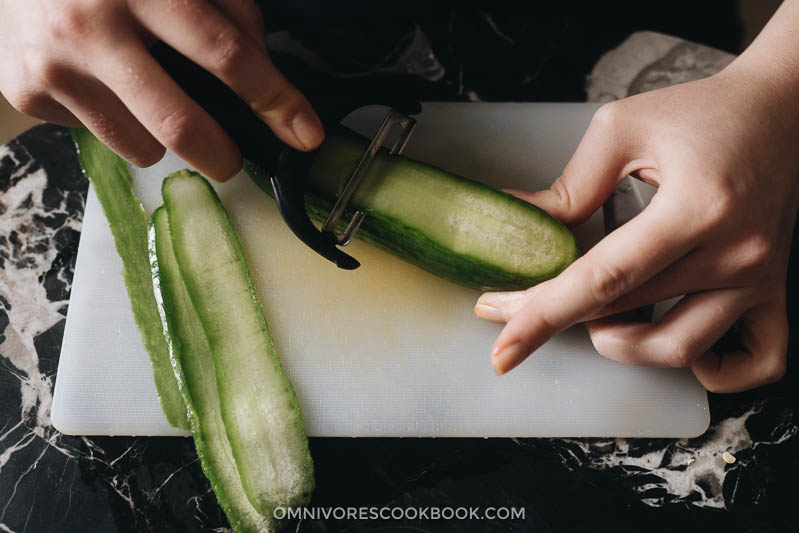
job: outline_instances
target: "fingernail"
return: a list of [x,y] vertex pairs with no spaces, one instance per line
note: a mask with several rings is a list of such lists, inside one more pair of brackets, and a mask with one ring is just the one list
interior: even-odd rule
[[519,340],[506,346],[499,346],[494,348],[491,355],[491,360],[494,370],[497,375],[503,375],[519,364],[527,354],[524,346]]
[[306,150],[316,148],[321,142],[324,136],[322,124],[316,116],[306,111],[300,111],[293,119],[291,123],[292,131],[296,137]]
[[478,305],[484,305],[496,308],[524,298],[524,293],[520,292],[489,292],[482,294],[478,300]]
[[504,321],[504,316],[500,310],[494,306],[483,303],[478,302],[475,306],[474,310],[476,315],[481,318],[486,320],[493,321]]

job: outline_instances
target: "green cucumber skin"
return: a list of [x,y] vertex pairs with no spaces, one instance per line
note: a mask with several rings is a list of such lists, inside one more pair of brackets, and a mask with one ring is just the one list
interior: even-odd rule
[[[277,506],[299,506],[307,503],[314,488],[313,464],[298,401],[292,385],[284,373],[253,285],[241,244],[226,211],[212,187],[196,172],[186,170],[172,173],[162,184],[162,194],[168,215],[174,250],[181,275],[206,335],[213,357],[219,393],[222,418],[245,491],[254,508],[263,515],[270,516]],[[208,276],[218,259],[225,279],[209,283]],[[248,329],[244,338],[238,332],[256,323],[254,334]]]
[[[461,191],[477,199],[498,213],[514,211],[526,223],[546,232],[555,244],[547,259],[549,263],[532,269],[522,270],[503,267],[495,258],[457,252],[441,239],[434,239],[416,226],[411,213],[406,217],[389,216],[368,206],[369,190],[379,188],[380,169],[368,172],[352,201],[353,207],[363,207],[367,213],[356,237],[436,275],[469,288],[494,291],[524,289],[556,276],[578,257],[579,251],[575,238],[564,225],[539,208],[508,194],[426,164],[403,157],[390,156],[383,150],[371,167],[401,165],[408,170],[408,180],[416,173],[442,182],[449,181]],[[366,148],[366,139],[344,128],[329,135],[318,152],[311,166],[308,190],[306,194],[306,208],[312,218],[323,222],[332,207],[335,195]],[[259,187],[272,197],[272,188],[265,170],[245,160],[245,168]],[[510,236],[499,233],[490,237],[502,241]],[[507,254],[523,253],[515,247],[507,247]]]
[[171,362],[186,406],[196,450],[204,472],[232,528],[238,533],[269,531],[272,526],[272,519],[260,515],[252,506],[243,488],[221,416],[214,364],[205,334],[194,310],[179,271],[172,246],[166,209],[160,207],[153,212],[150,222],[150,252],[153,284],[163,324],[164,334],[170,347]]
[[186,411],[170,361],[168,346],[162,332],[160,316],[152,289],[148,248],[148,218],[132,187],[132,176],[125,162],[93,136],[87,129],[75,128],[71,132],[77,147],[80,164],[84,173],[91,182],[109,223],[117,251],[123,262],[123,277],[135,321],[140,332],[143,344],[150,357],[156,388],[165,417],[170,424],[181,429],[189,429]]

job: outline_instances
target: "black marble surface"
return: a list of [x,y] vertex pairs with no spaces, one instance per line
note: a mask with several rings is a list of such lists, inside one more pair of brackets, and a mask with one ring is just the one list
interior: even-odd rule
[[[306,521],[290,524],[287,530],[316,531],[799,531],[799,436],[799,399],[796,370],[789,359],[789,374],[780,383],[741,395],[711,396],[711,429],[697,439],[310,439],[318,478],[313,506],[517,506],[525,509],[525,519],[498,521]],[[227,524],[202,473],[190,438],[68,437],[55,432],[50,421],[50,406],[87,188],[66,129],[47,125],[34,128],[0,149],[0,532],[171,531],[222,530]],[[340,65],[350,56],[317,45],[300,31],[270,34],[270,45],[321,67],[354,75],[373,70],[416,74],[419,86],[449,99],[548,99],[547,82],[529,81],[540,89],[519,89],[530,64],[509,75],[516,86],[511,93],[495,94],[482,69],[458,60],[460,46],[447,47],[439,33],[425,30],[427,22],[401,27],[399,43],[350,68]],[[479,13],[462,15],[468,24],[485,25],[487,40],[514,47],[539,45],[520,22],[513,30]],[[788,302],[792,329],[791,354],[795,351],[797,277],[790,278]],[[731,465],[721,457],[725,451],[735,456]]]

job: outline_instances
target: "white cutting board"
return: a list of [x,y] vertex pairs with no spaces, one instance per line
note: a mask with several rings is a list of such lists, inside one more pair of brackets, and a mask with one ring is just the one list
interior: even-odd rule
[[[286,229],[273,202],[242,174],[230,182],[216,187],[241,236],[258,291],[286,371],[297,391],[308,433],[313,436],[606,436],[686,437],[701,434],[710,423],[706,393],[687,370],[630,367],[606,360],[596,353],[582,325],[558,335],[517,369],[499,378],[492,371],[487,354],[501,326],[476,319],[472,310],[479,293],[449,283],[357,241],[347,248],[363,265],[357,271],[342,271],[309,250]],[[55,427],[68,434],[127,435],[185,435],[169,426],[161,413],[148,360],[132,317],[110,231],[94,193],[89,192],[56,383],[52,417]],[[596,106],[588,104],[427,103],[406,154],[498,187],[538,189],[547,187],[560,172],[584,132]],[[160,203],[159,189],[163,176],[186,165],[171,154],[152,168],[134,171],[136,189],[148,213]],[[385,111],[372,107],[351,118],[350,125],[369,135]],[[600,213],[576,232],[585,248],[603,235]]]

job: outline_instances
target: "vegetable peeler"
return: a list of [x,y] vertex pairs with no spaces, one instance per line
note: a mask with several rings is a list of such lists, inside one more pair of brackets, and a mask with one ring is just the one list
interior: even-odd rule
[[[336,264],[339,268],[351,270],[361,265],[356,259],[340,250],[337,246],[346,246],[354,236],[365,216],[365,212],[359,209],[355,211],[346,227],[343,231],[338,231],[336,226],[347,208],[350,200],[367,171],[369,166],[395,125],[399,126],[402,131],[390,150],[391,155],[401,154],[409,139],[415,126],[415,119],[391,106],[385,117],[357,165],[351,174],[320,230],[316,229],[309,217],[305,206],[304,195],[308,172],[312,157],[312,152],[299,152],[287,146],[283,148],[274,167],[274,171],[269,176],[279,210],[284,220],[297,237],[319,254]],[[363,106],[356,106],[352,111]],[[340,119],[333,123],[340,123]],[[317,112],[321,114],[317,106]]]
[[333,79],[310,71],[304,66],[285,58],[279,65],[280,69],[307,98],[318,114],[326,131],[336,128],[344,118],[359,108],[369,105],[382,105],[388,107],[388,112],[338,198],[320,230],[311,222],[306,209],[304,196],[313,152],[300,152],[284,144],[271,131],[232,90],[211,74],[163,43],[159,43],[151,50],[152,54],[188,95],[207,111],[231,137],[241,150],[243,157],[260,167],[268,170],[271,190],[283,219],[295,235],[309,247],[341,268],[351,270],[361,265],[357,260],[337,247],[349,244],[366,215],[363,210],[356,210],[343,232],[337,229],[337,225],[347,210],[350,201],[374,158],[394,128],[399,126],[400,134],[389,150],[392,155],[401,154],[413,133],[415,122],[413,116],[421,111],[420,103],[398,84],[396,77],[389,75],[375,76],[368,79]]

